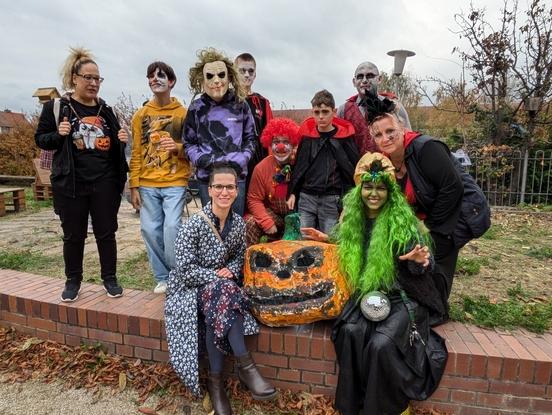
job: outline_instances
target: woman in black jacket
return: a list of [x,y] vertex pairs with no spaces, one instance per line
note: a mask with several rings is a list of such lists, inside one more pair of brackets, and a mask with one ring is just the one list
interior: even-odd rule
[[417,215],[429,229],[434,243],[434,253],[436,265],[440,267],[446,278],[442,281],[435,281],[441,291],[446,295],[446,299],[450,295],[459,249],[453,238],[453,234],[459,218],[464,190],[462,179],[454,165],[447,147],[439,141],[407,129],[403,126],[393,111],[394,105],[389,99],[366,104],[371,108],[368,122],[371,133],[379,150],[391,160],[395,169],[395,176],[409,203],[415,210]]
[[117,215],[128,168],[124,155],[124,148],[128,138],[126,131],[121,129],[113,110],[97,95],[103,79],[99,74],[99,70],[89,51],[79,48],[72,48],[61,72],[63,88],[68,92],[58,101],[50,101],[44,105],[35,135],[37,146],[45,150],[55,150],[52,167],[51,179],[55,211],[60,215],[64,237],[63,253],[67,280],[60,299],[65,302],[72,302],[78,298],[83,274],[84,245],[87,234],[87,220],[90,213],[99,254],[103,284],[108,296],[120,297],[123,291],[116,279],[116,245]]

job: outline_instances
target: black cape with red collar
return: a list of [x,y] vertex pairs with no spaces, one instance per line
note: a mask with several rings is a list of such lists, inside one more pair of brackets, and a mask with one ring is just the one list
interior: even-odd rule
[[[332,121],[332,125],[337,128],[336,132],[329,140],[334,158],[335,157],[343,185],[342,196],[351,188],[354,187],[353,175],[355,167],[360,157],[359,152],[353,140],[355,131],[353,125],[349,122],[335,116]],[[321,143],[320,134],[317,129],[314,117],[309,117],[302,124],[300,128],[300,133],[301,137],[297,152],[296,162],[288,188],[288,195],[295,194],[297,197],[301,189],[305,174],[309,169]]]

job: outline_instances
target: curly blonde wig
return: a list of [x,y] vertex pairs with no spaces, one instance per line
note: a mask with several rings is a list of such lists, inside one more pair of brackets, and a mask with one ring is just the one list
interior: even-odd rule
[[198,61],[189,69],[190,91],[195,95],[203,93],[203,82],[204,78],[203,71],[205,64],[218,61],[222,61],[227,66],[230,87],[233,89],[236,96],[240,101],[244,101],[247,95],[245,91],[239,82],[238,74],[231,60],[222,52],[214,48],[210,47],[209,48],[203,49],[197,52]]

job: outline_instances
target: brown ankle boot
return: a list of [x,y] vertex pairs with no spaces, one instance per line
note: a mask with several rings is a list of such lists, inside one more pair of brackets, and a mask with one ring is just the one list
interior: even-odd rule
[[238,364],[238,377],[240,381],[251,393],[253,398],[257,400],[269,400],[276,396],[277,392],[275,388],[270,383],[265,380],[259,372],[254,362],[250,353],[248,353],[242,356],[235,356]]
[[215,414],[216,415],[232,415],[232,411],[231,406],[224,387],[224,383],[221,374],[209,374],[207,381],[207,387],[210,398]]

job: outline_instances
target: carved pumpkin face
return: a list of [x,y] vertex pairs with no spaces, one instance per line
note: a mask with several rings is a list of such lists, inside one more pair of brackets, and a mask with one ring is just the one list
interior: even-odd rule
[[337,245],[311,241],[279,241],[270,243],[253,245],[246,250],[244,277],[244,288],[251,300],[253,314],[261,322],[270,326],[282,326],[308,323],[319,320],[330,319],[338,316],[350,295],[345,278],[339,271],[338,264]]
[[110,137],[97,137],[95,143],[95,148],[99,150],[106,151],[110,149]]

